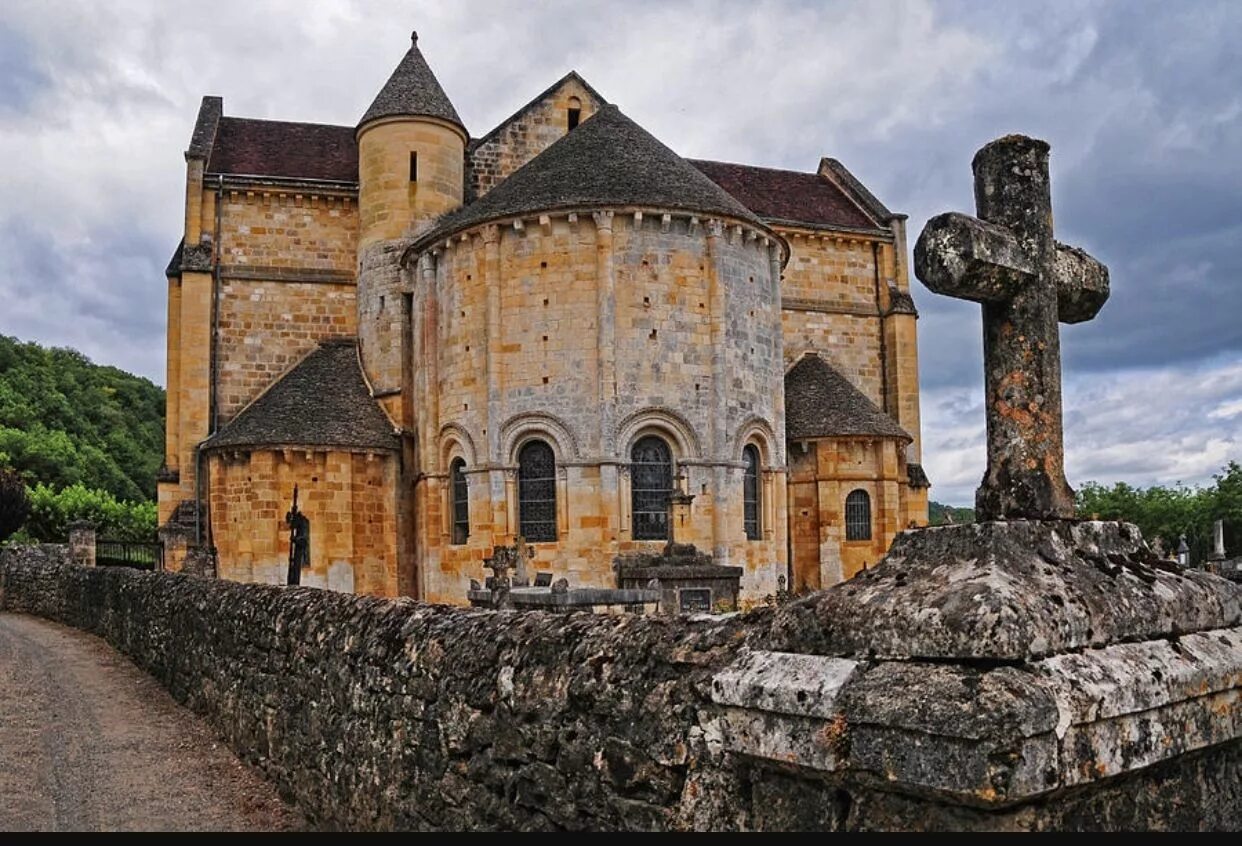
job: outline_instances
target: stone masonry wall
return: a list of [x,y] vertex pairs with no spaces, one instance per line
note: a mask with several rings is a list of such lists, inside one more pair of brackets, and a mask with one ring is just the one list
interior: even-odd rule
[[[513,471],[523,441],[536,436],[551,444],[557,460],[557,540],[535,544],[537,567],[582,586],[614,586],[613,557],[625,551],[658,551],[665,542],[633,539],[628,466],[632,444],[647,433],[664,437],[694,499],[689,541],[744,569],[742,598],[753,601],[775,592],[777,575],[784,572],[785,532],[780,335],[769,248],[755,235],[729,226],[712,236],[709,224],[681,216],[606,212],[604,229],[586,214],[530,220],[522,226],[482,227],[435,254],[421,260],[411,308],[415,347],[415,406],[421,418],[419,502],[423,599],[459,602],[493,545],[509,543],[520,527]],[[744,533],[742,455],[745,442],[758,443],[764,469],[760,540],[747,540]],[[445,472],[454,457],[463,458],[469,486],[470,534],[467,544],[451,545]],[[601,308],[601,285],[614,290]],[[611,338],[601,350],[601,322]],[[492,328],[491,308],[501,317]]]
[[227,191],[221,210],[220,231],[220,260],[225,269],[249,269],[260,274],[274,269],[289,272],[332,271],[352,277],[355,268],[358,239],[358,207],[352,197],[287,193],[287,189],[279,192]]
[[355,271],[358,234],[357,204],[348,197],[256,192],[226,191],[221,209],[220,232],[221,279],[218,324],[217,412],[222,426],[324,338],[357,334]]
[[326,338],[355,336],[357,329],[356,289],[352,283],[343,284],[225,279],[221,287],[219,306],[219,323],[217,396],[221,427]]
[[257,450],[250,452],[213,453],[209,459],[212,531],[219,558],[218,576],[236,581],[285,584],[289,551],[289,530],[283,521],[290,504],[295,483],[299,488],[299,507],[310,521],[310,569],[301,573],[302,584],[351,593],[397,596],[396,456],[332,451]]
[[[790,544],[793,560],[791,589],[797,593],[828,587],[877,564],[910,518],[904,462],[899,459],[897,442],[890,440],[823,439],[811,443],[807,452],[798,447],[791,448],[788,480],[792,530]],[[870,540],[848,541],[845,532],[845,500],[854,490],[864,490],[871,499],[871,535]]]
[[[770,643],[770,611],[717,621],[623,615],[506,613],[438,607],[300,588],[286,589],[175,575],[46,563],[7,548],[0,552],[0,609],[44,616],[101,636],[154,676],[181,702],[205,717],[240,756],[260,767],[318,826],[337,829],[700,830],[1235,828],[1241,824],[1242,752],[1236,742],[1034,802],[993,811],[889,792],[879,783],[771,768],[725,750],[722,710],[712,698],[713,677],[747,646]],[[873,688],[872,697],[901,697],[904,691]],[[839,749],[848,739],[823,741]]]
[[576,79],[570,77],[491,132],[470,151],[471,186],[475,199],[482,196],[568,132],[568,110],[575,97],[580,106],[580,120],[586,120],[602,105],[592,93]]
[[782,276],[784,355],[787,366],[810,349],[822,352],[835,367],[881,409],[885,408],[880,314],[876,285],[876,258],[871,241],[842,239],[838,236],[809,237],[805,234],[781,230],[791,246],[791,256]]
[[[418,230],[440,215],[458,208],[463,199],[465,157],[463,132],[457,127],[433,118],[394,117],[368,123],[359,137],[359,179],[360,245],[365,246],[381,241],[397,239],[411,229]],[[415,173],[411,173],[411,155],[416,157]]]

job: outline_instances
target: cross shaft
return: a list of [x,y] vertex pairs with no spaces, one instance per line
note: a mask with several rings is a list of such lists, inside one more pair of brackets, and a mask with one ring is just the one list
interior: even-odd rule
[[976,514],[981,521],[1014,518],[1053,519],[1074,517],[1074,495],[1064,475],[1060,354],[1058,321],[1072,323],[1092,319],[1108,297],[1108,269],[1084,252],[1054,241],[1048,165],[1049,146],[1043,141],[1015,135],[996,140],[978,151],[973,163],[977,218],[953,212],[930,219],[915,246],[915,274],[934,292],[982,303],[983,315],[988,467],[976,496]]

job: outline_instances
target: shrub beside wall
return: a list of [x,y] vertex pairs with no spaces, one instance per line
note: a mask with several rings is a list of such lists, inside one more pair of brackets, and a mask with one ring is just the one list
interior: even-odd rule
[[97,536],[102,539],[142,542],[152,542],[156,539],[157,519],[157,505],[153,502],[132,502],[118,500],[108,492],[91,489],[79,484],[56,490],[46,485],[37,484],[28,490],[31,508],[23,529],[14,539],[19,542],[63,542],[67,537],[67,527],[69,523],[82,520],[92,523],[96,528]]

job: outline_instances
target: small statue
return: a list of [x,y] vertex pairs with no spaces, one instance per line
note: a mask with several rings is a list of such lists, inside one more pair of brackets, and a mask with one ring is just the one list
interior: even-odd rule
[[298,508],[298,488],[295,484],[293,495],[293,501],[291,509],[285,516],[285,523],[290,527],[290,544],[287,585],[300,585],[300,570],[310,567],[309,550],[309,520]]

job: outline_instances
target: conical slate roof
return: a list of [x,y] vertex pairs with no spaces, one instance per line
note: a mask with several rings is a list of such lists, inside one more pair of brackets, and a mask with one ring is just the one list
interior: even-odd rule
[[325,340],[213,436],[203,443],[203,449],[270,447],[335,447],[358,450],[398,450],[400,445],[392,424],[371,394],[363,377],[354,338]]
[[911,436],[818,354],[812,352],[803,356],[785,376],[786,439],[793,441],[822,437],[865,436],[888,437],[912,440]]
[[417,33],[413,33],[411,47],[379,93],[359,123],[359,127],[379,118],[399,116],[427,116],[446,120],[464,129],[464,125],[454,107],[417,46]]
[[479,201],[442,217],[434,229],[415,243],[415,248],[491,219],[566,208],[631,206],[685,210],[710,215],[722,215],[764,226],[756,216],[731,195],[625,115],[614,105],[608,104],[500,183]]

